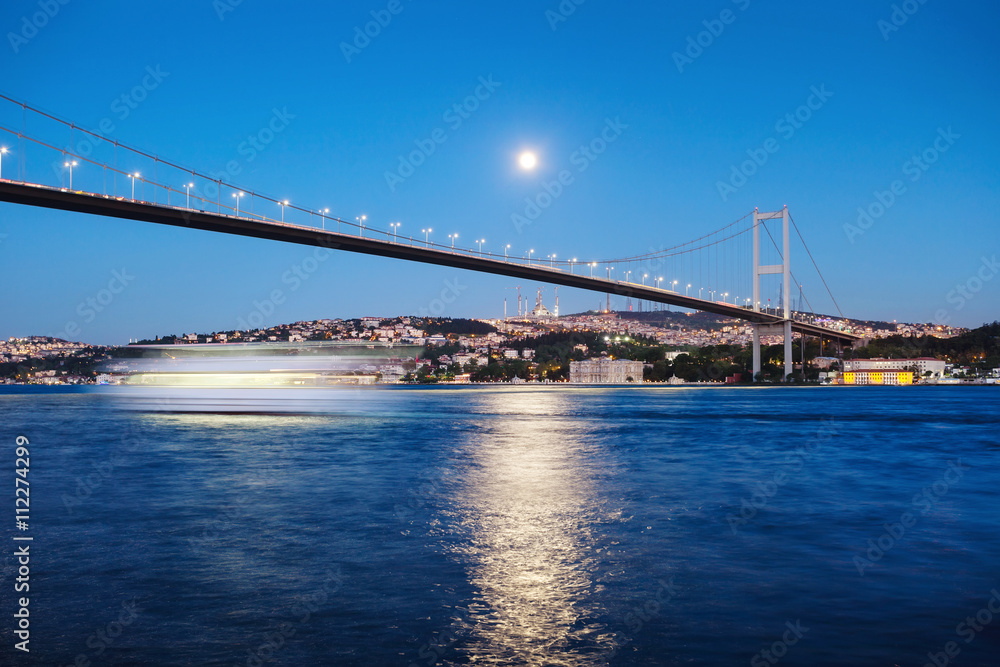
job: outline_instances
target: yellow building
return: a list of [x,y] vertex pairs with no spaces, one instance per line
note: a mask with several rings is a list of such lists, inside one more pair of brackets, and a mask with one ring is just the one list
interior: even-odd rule
[[895,370],[859,370],[857,371],[849,371],[843,373],[843,383],[850,385],[913,385],[913,374],[911,371]]

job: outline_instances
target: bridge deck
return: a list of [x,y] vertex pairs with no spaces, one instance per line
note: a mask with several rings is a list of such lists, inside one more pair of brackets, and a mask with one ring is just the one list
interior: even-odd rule
[[[505,260],[483,253],[426,247],[417,240],[381,240],[287,223],[272,222],[83,192],[0,180],[0,201],[26,205],[196,229],[367,254],[451,267],[629,297],[703,311],[763,324],[777,324],[784,321],[781,317],[730,304],[690,297],[668,290],[621,281],[593,278],[542,265],[539,260],[529,264],[521,260]],[[792,330],[807,334],[847,342],[858,340],[860,336],[792,320]]]

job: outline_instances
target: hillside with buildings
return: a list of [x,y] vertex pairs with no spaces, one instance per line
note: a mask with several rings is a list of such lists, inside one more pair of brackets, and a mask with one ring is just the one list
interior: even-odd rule
[[[151,350],[187,349],[208,355],[220,350],[279,351],[284,355],[315,354],[318,349],[348,345],[386,349],[385,360],[364,364],[358,375],[366,375],[374,382],[642,382],[750,382],[752,328],[744,322],[709,314],[660,311],[641,313],[583,313],[558,317],[544,310],[519,318],[480,320],[399,316],[301,321],[264,328],[157,336],[122,347],[92,346],[43,337],[12,339],[0,345],[0,377],[5,383],[76,384],[119,381],[129,367],[124,360],[149,356]],[[805,351],[806,365],[802,369],[800,340],[793,343],[794,381],[872,380],[876,377],[840,373],[879,372],[878,380],[893,382],[908,372],[918,381],[993,377],[1000,366],[1000,322],[969,331],[926,324],[867,323],[845,320],[835,324],[866,336],[857,348],[844,350],[841,358],[831,346],[808,338]],[[783,351],[779,337],[763,337],[761,381],[780,381]]]

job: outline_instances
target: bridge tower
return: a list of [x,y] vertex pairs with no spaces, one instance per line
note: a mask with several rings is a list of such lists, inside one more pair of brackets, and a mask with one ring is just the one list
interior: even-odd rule
[[[753,372],[755,380],[761,369],[760,334],[784,333],[784,376],[786,380],[792,372],[792,342],[790,296],[791,291],[789,215],[786,205],[781,211],[761,213],[755,209],[753,224],[753,312],[760,312],[760,281],[762,275],[779,274],[783,275],[782,293],[783,323],[772,325],[753,323]],[[782,265],[760,265],[760,223],[765,220],[782,219],[783,231],[782,256]]]

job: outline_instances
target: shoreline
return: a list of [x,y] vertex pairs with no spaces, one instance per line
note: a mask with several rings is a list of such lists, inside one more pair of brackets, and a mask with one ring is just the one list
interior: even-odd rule
[[[577,383],[538,383],[534,382],[512,383],[508,382],[486,383],[471,383],[393,384],[355,385],[349,384],[320,387],[275,387],[241,388],[242,391],[264,390],[311,391],[327,389],[332,391],[351,390],[399,390],[477,388],[572,389],[737,389],[775,389],[858,388],[862,389],[881,388],[903,389],[922,388],[937,388],[1000,387],[1000,383],[973,382],[934,384],[892,385],[874,385],[818,384],[762,384],[686,383],[682,384],[654,383],[593,384]],[[63,394],[107,394],[134,389],[138,393],[147,390],[166,388],[161,386],[74,384],[53,385],[43,384],[2,384],[0,388],[0,395]],[[229,387],[201,387],[197,389],[216,389],[222,392],[233,389]],[[170,387],[175,390],[181,387]]]

